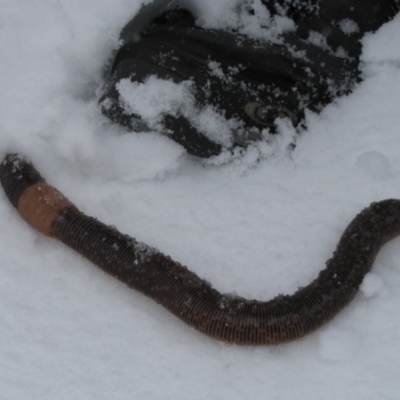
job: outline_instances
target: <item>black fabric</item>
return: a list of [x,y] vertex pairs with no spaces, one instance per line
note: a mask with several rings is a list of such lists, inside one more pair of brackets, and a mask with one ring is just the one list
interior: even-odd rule
[[[266,128],[273,133],[275,129],[274,121],[278,117],[288,117],[295,126],[300,125],[306,108],[317,112],[336,97],[348,93],[358,80],[358,60],[361,50],[359,40],[365,32],[375,30],[399,11],[399,1],[345,0],[280,0],[263,0],[272,13],[287,15],[295,21],[298,27],[297,32],[285,34],[282,43],[265,44],[226,30],[205,30],[196,26],[193,16],[186,10],[173,8],[154,20],[141,35],[140,40],[132,40],[122,46],[117,53],[112,67],[109,87],[102,100],[102,110],[105,115],[133,130],[146,129],[139,116],[125,113],[116,85],[122,79],[128,78],[135,82],[143,82],[152,75],[178,83],[190,80],[194,82],[197,109],[211,105],[222,112],[227,119],[234,118],[239,121],[241,129],[232,133],[232,146],[238,145],[245,146],[249,141],[260,138],[262,129]],[[183,115],[165,115],[163,122],[163,132],[185,147],[190,154],[201,157],[208,157],[219,154],[224,147],[199,132]],[[209,61],[217,62],[228,79],[222,79],[210,71]],[[316,33],[326,40],[327,46],[315,45],[309,36]],[[347,22],[353,29],[347,32],[343,27]]]

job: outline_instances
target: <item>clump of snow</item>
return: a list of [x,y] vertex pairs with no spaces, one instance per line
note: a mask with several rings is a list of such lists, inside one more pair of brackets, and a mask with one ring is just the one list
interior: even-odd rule
[[267,41],[279,41],[279,38],[282,33],[296,30],[294,22],[289,18],[277,15],[271,16],[269,10],[262,4],[261,0],[242,1],[240,0],[221,0],[217,1],[211,0],[205,0],[201,1],[193,0],[180,0],[180,4],[187,7],[197,18],[198,25],[204,28],[211,29],[233,29],[246,36]]
[[150,127],[154,127],[161,122],[162,118],[165,114],[170,114],[175,116],[179,113],[183,113],[185,109],[194,107],[194,98],[191,92],[192,82],[186,81],[180,84],[176,84],[171,80],[160,79],[155,76],[151,76],[143,83],[133,82],[129,79],[124,79],[118,82],[117,86],[124,109],[129,114],[134,113],[139,115]]
[[351,35],[355,33],[359,32],[359,28],[358,24],[354,21],[350,19],[347,18],[340,21],[339,20],[339,25],[342,31],[347,35]]
[[316,46],[320,47],[326,50],[330,49],[327,43],[326,37],[320,33],[315,31],[311,31],[308,38],[308,41]]
[[383,285],[382,279],[377,275],[373,273],[368,273],[365,277],[360,288],[361,291],[365,297],[371,297],[375,295],[375,294],[379,292]]
[[238,122],[233,119],[228,120],[217,110],[210,106],[206,106],[199,110],[196,104],[195,98],[192,92],[193,86],[192,81],[185,81],[179,84],[175,83],[171,80],[160,79],[154,76],[151,76],[142,83],[134,82],[128,79],[124,79],[119,82],[117,86],[125,111],[129,114],[133,113],[139,116],[147,125],[150,129],[157,130],[163,129],[161,124],[165,115],[172,115],[176,117],[181,115],[188,119],[190,123],[206,136],[226,147],[230,147],[232,140],[232,130],[238,129]]

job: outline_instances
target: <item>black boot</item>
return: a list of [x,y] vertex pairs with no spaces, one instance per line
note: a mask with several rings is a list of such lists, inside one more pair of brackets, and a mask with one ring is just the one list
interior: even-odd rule
[[[218,131],[211,136],[193,121],[194,117],[180,110],[161,117],[161,131],[183,146],[189,153],[199,157],[208,157],[218,154],[225,148],[248,145],[252,141],[260,139],[265,128],[270,134],[276,131],[275,118],[288,118],[295,127],[303,121],[305,108],[317,112],[336,97],[348,93],[359,79],[358,72],[358,60],[361,50],[359,40],[366,31],[376,29],[399,10],[399,0],[374,0],[311,0],[307,1],[291,0],[271,1],[263,0],[273,13],[288,14],[298,25],[298,31],[284,34],[282,38],[283,43],[263,43],[228,30],[205,30],[196,26],[194,17],[187,11],[163,1],[169,10],[152,20],[144,30],[139,32],[145,18],[139,14],[120,33],[124,43],[117,53],[112,66],[107,90],[101,101],[103,114],[133,130],[144,130],[148,129],[141,116],[133,113],[123,103],[117,84],[127,78],[133,83],[142,83],[152,76],[179,84],[190,81],[195,113],[200,113],[207,107],[211,107],[230,121],[235,121],[229,141],[218,141]],[[322,38],[322,44],[311,40],[316,33]]]

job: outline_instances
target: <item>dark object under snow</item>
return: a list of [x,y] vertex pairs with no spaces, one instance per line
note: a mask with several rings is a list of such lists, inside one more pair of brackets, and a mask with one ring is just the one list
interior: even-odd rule
[[[385,22],[391,19],[400,9],[400,0],[307,0],[263,0],[271,13],[284,15],[293,19],[297,26],[296,31],[284,34],[280,43],[267,43],[248,38],[233,31],[212,29],[208,30],[196,26],[194,17],[189,11],[163,0],[144,7],[141,11],[121,32],[122,46],[118,51],[113,62],[105,95],[101,99],[102,113],[131,130],[142,131],[148,129],[140,116],[127,111],[122,103],[117,85],[124,78],[140,84],[151,76],[179,83],[191,80],[194,84],[194,95],[198,111],[210,104],[228,119],[236,119],[239,127],[232,132],[231,147],[242,146],[260,139],[262,130],[266,128],[271,134],[276,131],[275,122],[277,118],[288,118],[295,127],[301,125],[306,108],[316,112],[337,97],[349,93],[359,79],[358,63],[361,50],[360,40],[366,32],[376,30]],[[192,125],[186,116],[179,114],[165,114],[162,121],[162,132],[183,146],[190,154],[200,157],[208,157],[219,154],[225,147],[218,141],[209,137]],[[224,74],[216,74],[211,65],[211,61]],[[244,1],[242,13],[247,8]]]

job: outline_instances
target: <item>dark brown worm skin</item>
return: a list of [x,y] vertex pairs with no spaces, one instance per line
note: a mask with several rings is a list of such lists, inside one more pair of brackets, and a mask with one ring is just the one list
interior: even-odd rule
[[[276,344],[295,340],[313,331],[331,319],[354,298],[365,275],[371,268],[377,254],[383,245],[400,233],[400,200],[384,200],[370,205],[355,217],[344,232],[332,257],[315,280],[292,295],[280,295],[269,301],[263,302],[220,293],[185,267],[160,252],[125,235],[70,206],[60,211],[52,223],[52,235],[84,256],[106,272],[155,300],[190,326],[218,340],[243,345]],[[13,205],[18,208],[19,199],[30,186],[44,180],[29,161],[16,155],[7,155],[0,166],[0,179],[6,193]]]

